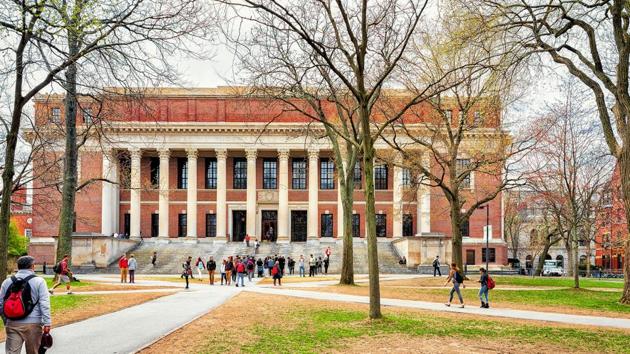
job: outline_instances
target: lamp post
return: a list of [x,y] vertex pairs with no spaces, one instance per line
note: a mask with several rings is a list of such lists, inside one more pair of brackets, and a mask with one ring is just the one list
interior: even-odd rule
[[485,230],[484,235],[485,233],[486,243],[485,253],[486,265],[486,270],[488,273],[489,267],[489,216],[489,204],[485,204],[487,205],[481,206],[480,205],[479,209],[485,209],[486,211],[486,225],[484,229]]

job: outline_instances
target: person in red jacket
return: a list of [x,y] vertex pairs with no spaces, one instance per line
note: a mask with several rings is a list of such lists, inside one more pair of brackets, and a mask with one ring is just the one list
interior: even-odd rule
[[62,284],[66,284],[67,294],[72,294],[71,287],[71,281],[73,276],[68,264],[69,264],[69,257],[66,253],[63,258],[59,263],[57,267],[57,271],[55,271],[57,280],[49,290],[49,294],[53,294],[54,289]]
[[128,267],[128,260],[126,256],[126,254],[123,254],[119,261],[120,275],[121,279],[121,283],[127,283]]
[[246,275],[246,267],[245,263],[241,260],[237,260],[236,270],[237,272],[237,276],[236,287],[238,287],[240,281],[241,287],[244,287],[244,279]]

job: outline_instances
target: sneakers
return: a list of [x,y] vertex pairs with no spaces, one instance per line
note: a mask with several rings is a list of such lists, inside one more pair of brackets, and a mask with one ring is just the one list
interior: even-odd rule
[[445,306],[449,307],[452,305],[449,303],[445,303]]
[[458,307],[463,308],[465,308],[465,306],[466,305],[462,304]]
[[71,291],[67,291],[66,293],[67,295],[71,295],[74,293]]
[[481,302],[481,304],[480,308],[486,308],[486,303],[485,302]]
[[48,291],[50,295],[53,295],[54,291],[50,289]]

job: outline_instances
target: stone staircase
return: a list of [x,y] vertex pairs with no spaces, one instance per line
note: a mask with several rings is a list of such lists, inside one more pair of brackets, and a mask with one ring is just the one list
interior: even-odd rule
[[[209,256],[213,256],[215,260],[219,261],[232,255],[252,255],[254,251],[253,242],[249,248],[242,242],[209,242],[205,240],[196,241],[175,239],[176,240],[153,240],[145,241],[128,253],[133,253],[138,262],[138,274],[177,274],[181,272],[181,265],[189,255],[194,261],[201,256],[204,261],[208,261]],[[270,255],[282,255],[298,259],[301,254],[307,259],[312,254],[317,257],[324,257],[324,252],[327,247],[331,247],[332,253],[330,259],[329,273],[339,273],[341,269],[342,253],[342,242],[317,242],[267,243],[262,243],[255,258],[263,258]],[[399,258],[390,242],[378,242],[379,268],[381,273],[390,274],[415,273],[415,271],[397,263]],[[354,269],[356,274],[368,274],[367,255],[367,243],[362,240],[355,240],[353,245],[354,255]],[[118,272],[117,261],[103,271]],[[157,252],[157,264],[154,268],[151,263],[151,257],[154,251]]]

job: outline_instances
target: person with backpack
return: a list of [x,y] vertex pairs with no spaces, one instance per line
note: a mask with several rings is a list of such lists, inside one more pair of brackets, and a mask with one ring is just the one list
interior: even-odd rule
[[210,285],[213,285],[214,283],[215,277],[216,263],[213,258],[214,257],[210,256],[208,261],[206,265],[206,268],[208,272],[209,277],[209,281]]
[[35,259],[30,256],[22,256],[17,261],[18,272],[3,282],[0,289],[0,307],[2,311],[2,318],[4,322],[6,335],[5,352],[11,354],[20,354],[24,345],[27,354],[38,354],[43,333],[49,334],[51,326],[51,315],[50,296],[44,279],[35,275],[34,270]]
[[120,271],[120,282],[123,283],[127,283],[128,269],[128,258],[127,260],[126,254],[123,254],[119,260],[119,263],[118,263]]
[[460,289],[460,285],[465,288],[464,281],[464,277],[460,270],[457,266],[456,263],[452,263],[451,266],[448,277],[444,285],[445,287],[451,280],[453,285],[449,297],[449,301],[445,305],[450,308],[454,293],[457,293],[460,303],[460,307],[463,308],[465,307],[464,302]]
[[69,256],[66,254],[60,262],[53,266],[53,270],[56,275],[57,280],[49,290],[49,293],[52,295],[55,288],[56,288],[62,284],[66,284],[66,292],[68,295],[72,294],[71,285],[72,273],[69,268]]
[[[481,285],[478,296],[481,302],[481,308],[489,308],[489,290],[494,288],[495,284],[494,280],[491,277],[490,278],[486,269],[482,267],[480,270],[481,276],[479,281],[478,281]],[[484,299],[484,295],[485,297],[485,302]]]
[[436,272],[441,278],[440,263],[439,256],[436,256],[434,260],[433,261],[433,265],[432,263],[434,270],[434,277],[436,276]]
[[281,283],[282,273],[280,270],[280,266],[278,261],[277,260],[272,268],[272,271],[271,271],[274,282],[274,286],[276,286],[276,281],[277,281],[279,286],[281,286]]
[[247,273],[249,282],[251,282],[253,277],[254,277],[254,273],[255,265],[254,260],[253,258],[249,258],[247,261],[247,267],[246,265],[247,271]]
[[275,263],[274,259],[272,257],[269,257],[268,261],[267,259],[267,266],[269,274],[269,276],[272,276],[272,269]]
[[201,281],[202,281],[202,274],[205,269],[205,265],[201,257],[198,257],[198,258],[195,264],[195,267],[197,271],[198,275],[198,280]]
[[244,280],[246,273],[246,267],[245,260],[241,260],[243,261],[237,259],[236,268],[237,276],[236,287],[239,287],[239,283],[240,281],[241,287],[244,287]]
[[129,259],[128,260],[129,279],[129,283],[134,283],[135,285],[135,272],[137,268],[137,261],[134,256],[135,255],[131,254]]
[[257,277],[259,278],[264,277],[264,261],[260,258],[259,257],[256,263],[257,267]]

